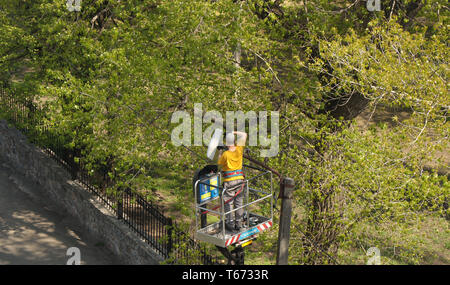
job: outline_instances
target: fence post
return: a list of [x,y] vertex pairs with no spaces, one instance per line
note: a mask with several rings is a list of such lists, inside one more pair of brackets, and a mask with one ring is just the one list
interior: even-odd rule
[[173,222],[172,218],[168,218],[166,224],[167,228],[168,226],[167,232],[168,236],[167,251],[167,256],[168,258],[173,249],[173,239],[172,235],[173,231]]
[[72,156],[68,161],[69,166],[72,179],[72,180],[76,180],[78,176],[78,169],[76,161],[75,163],[75,158],[72,154]]
[[119,189],[119,192],[117,202],[117,218],[120,219],[118,220],[123,219],[123,200],[124,194],[122,190],[123,189]]
[[281,208],[279,225],[279,229],[277,249],[276,265],[288,265],[288,256],[290,233],[290,229],[292,209],[292,194],[295,183],[293,179],[285,177],[287,178],[283,178],[280,184],[281,204]]

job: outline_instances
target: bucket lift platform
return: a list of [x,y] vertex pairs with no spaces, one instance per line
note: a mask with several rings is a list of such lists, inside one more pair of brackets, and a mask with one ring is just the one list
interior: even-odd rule
[[259,224],[250,227],[245,229],[238,232],[232,232],[224,230],[223,227],[224,227],[223,222],[217,222],[208,226],[208,227],[200,229],[196,232],[196,238],[203,241],[214,244],[214,245],[225,248],[231,245],[241,245],[245,244],[250,240],[255,239],[257,235],[265,230],[269,229],[272,225],[272,220],[266,217],[264,217],[250,213],[250,219],[258,219]]
[[[271,171],[264,170],[248,165],[244,165],[245,174],[251,172],[256,174],[252,177],[244,180],[244,200],[243,205],[239,208],[234,208],[227,212],[224,212],[224,204],[229,201],[224,201],[223,196],[225,190],[221,185],[222,179],[221,174],[214,165],[208,165],[197,173],[194,179],[194,183],[196,223],[196,231],[195,238],[199,240],[213,244],[220,248],[225,249],[230,246],[242,247],[250,243],[262,232],[271,228],[273,219],[273,192],[272,175]],[[238,231],[228,231],[225,227],[225,216],[241,208],[244,208],[244,222],[247,227],[243,227]],[[257,183],[257,181],[263,181],[263,183]]]

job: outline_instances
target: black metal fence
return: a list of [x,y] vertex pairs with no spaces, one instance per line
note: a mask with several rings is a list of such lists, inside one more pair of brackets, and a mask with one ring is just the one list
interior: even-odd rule
[[121,194],[118,200],[118,207],[117,212],[118,218],[123,220],[131,228],[141,236],[145,241],[153,246],[158,252],[167,257],[169,256],[173,248],[172,233],[173,224],[172,219],[166,217],[153,205],[148,201],[146,201],[143,197],[127,188]]
[[94,194],[111,210],[141,238],[151,246],[170,263],[189,263],[210,265],[219,264],[217,255],[212,255],[208,249],[194,240],[177,226],[171,218],[167,217],[160,211],[159,207],[128,188],[122,191],[107,194],[107,188],[94,186],[93,175],[88,172],[81,161],[76,159],[74,151],[66,147],[62,137],[43,124],[39,118],[41,111],[33,104],[8,93],[0,85],[0,118],[6,119],[27,136],[31,142],[42,148],[46,153],[60,164],[71,174],[72,178],[84,186],[86,190]]

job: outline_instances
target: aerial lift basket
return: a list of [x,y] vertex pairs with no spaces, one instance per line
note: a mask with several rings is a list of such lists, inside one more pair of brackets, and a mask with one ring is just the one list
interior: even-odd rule
[[[273,221],[273,195],[272,172],[267,170],[263,170],[249,165],[244,165],[244,172],[247,173],[251,172],[256,174],[249,178],[244,179],[244,202],[242,206],[238,208],[234,208],[227,212],[224,212],[224,204],[231,202],[223,199],[225,190],[222,186],[222,175],[217,169],[217,165],[208,165],[196,173],[193,182],[195,200],[196,230],[196,239],[213,244],[219,247],[225,248],[231,245],[238,246],[248,244],[262,232],[271,228]],[[228,231],[225,227],[225,219],[226,215],[234,212],[244,207],[244,222],[246,226],[237,231]],[[264,189],[259,189],[261,183],[257,183],[258,180],[264,180]],[[265,206],[265,211],[260,209]],[[265,213],[270,212],[270,214],[262,214],[261,212]],[[270,204],[270,211],[267,206]]]

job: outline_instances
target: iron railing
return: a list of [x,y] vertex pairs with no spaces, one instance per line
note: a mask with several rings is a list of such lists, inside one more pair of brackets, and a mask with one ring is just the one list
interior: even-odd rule
[[78,181],[87,190],[96,195],[105,206],[115,213],[118,218],[126,224],[141,238],[171,263],[185,262],[209,265],[219,264],[217,254],[211,254],[205,245],[198,243],[176,225],[171,218],[164,215],[158,206],[147,200],[137,193],[128,188],[113,194],[108,194],[105,187],[94,186],[93,176],[87,171],[80,159],[75,159],[77,155],[70,149],[66,147],[62,137],[40,122],[39,117],[41,111],[29,102],[22,101],[17,97],[9,93],[0,85],[0,118],[6,119],[27,136],[31,142],[42,148],[48,155],[54,159],[70,173],[73,179]]

